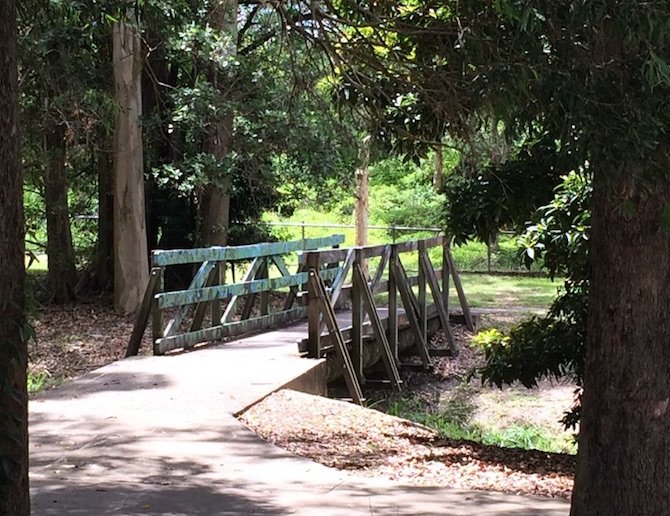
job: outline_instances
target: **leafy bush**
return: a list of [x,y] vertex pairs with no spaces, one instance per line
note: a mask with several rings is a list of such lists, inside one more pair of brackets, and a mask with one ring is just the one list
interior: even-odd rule
[[436,191],[432,184],[432,172],[428,167],[432,164],[428,160],[420,167],[410,162],[404,162],[398,158],[394,158],[381,161],[370,167],[370,217],[376,224],[390,226],[435,227],[442,227],[444,218],[444,196]]
[[[520,254],[528,265],[542,259],[552,278],[559,274],[566,274],[562,292],[552,305],[546,317],[533,317],[512,328],[508,334],[490,332],[477,337],[475,341],[484,351],[486,362],[479,370],[483,382],[500,386],[518,381],[528,387],[536,386],[539,379],[546,377],[570,377],[581,387],[584,368],[584,344],[586,340],[586,317],[588,308],[589,272],[589,245],[590,215],[589,206],[591,195],[590,176],[585,172],[569,174],[557,189],[554,201],[539,210],[537,222],[528,227],[526,233],[519,238]],[[574,427],[579,419],[579,403],[567,414],[563,421],[566,426]]]
[[549,200],[556,180],[542,168],[534,164],[529,165],[519,162],[511,161],[497,167],[491,166],[485,167],[475,176],[451,175],[445,183],[445,193],[447,201],[447,231],[454,236],[455,243],[460,244],[472,239],[488,242],[492,241],[503,228],[520,228],[541,204]]

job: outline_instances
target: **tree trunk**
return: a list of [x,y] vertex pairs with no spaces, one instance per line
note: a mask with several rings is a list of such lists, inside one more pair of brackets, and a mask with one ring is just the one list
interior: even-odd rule
[[355,200],[356,198],[355,211],[356,241],[356,246],[366,246],[368,243],[369,207],[369,166],[371,146],[371,137],[368,135],[363,138],[359,152],[359,166],[355,173],[356,185]]
[[58,304],[70,302],[75,298],[76,277],[75,260],[72,239],[67,195],[68,191],[67,174],[65,166],[66,151],[63,126],[51,123],[45,135],[46,164],[44,181],[45,191],[45,202],[47,225],[48,282],[52,300]]
[[114,271],[113,265],[114,243],[113,220],[114,214],[113,191],[113,165],[110,153],[106,150],[94,152],[98,178],[98,218],[95,272],[95,280],[98,287],[104,291],[112,290]]
[[133,313],[138,309],[148,282],[148,259],[145,211],[142,136],[140,122],[141,112],[142,46],[137,28],[133,26],[132,15],[128,21],[120,21],[113,25],[113,60],[116,98],[118,105],[115,128],[114,163],[114,305],[117,310],[124,313]]
[[[578,460],[571,512],[572,516],[649,515],[670,514],[670,316],[670,228],[660,226],[670,204],[670,183],[635,185],[634,178],[644,177],[642,167],[626,166],[617,174],[613,165],[594,178],[591,250],[592,278],[590,290],[587,344]],[[604,180],[605,172],[617,178]],[[632,214],[625,206],[636,206]]]
[[[223,245],[228,244],[228,231],[230,223],[230,190],[232,182],[230,171],[221,171],[218,177],[210,178],[211,183],[204,188],[200,200],[200,215],[201,223],[200,240],[204,246]],[[232,142],[234,112],[230,109],[222,114],[210,120],[208,124],[208,132],[205,144],[205,150],[221,161],[229,154]],[[233,56],[236,52],[237,32],[237,20],[238,2],[234,0],[214,0],[210,12],[210,23],[213,29],[230,38],[229,51]],[[224,97],[230,95],[218,69],[218,64],[212,63],[210,70],[210,82]]]
[[435,165],[433,179],[433,185],[435,189],[438,193],[443,193],[444,189],[444,182],[443,159],[443,150],[441,145],[436,145],[434,149],[435,155]]
[[27,348],[24,336],[26,327],[24,289],[25,274],[24,259],[24,219],[22,201],[22,177],[20,167],[18,115],[16,4],[14,0],[0,1],[0,186],[0,277],[0,515],[27,516],[30,512],[28,471],[27,384]]

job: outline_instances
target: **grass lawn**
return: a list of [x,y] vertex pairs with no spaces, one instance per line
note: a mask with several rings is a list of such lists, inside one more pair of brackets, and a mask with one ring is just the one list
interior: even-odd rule
[[[562,279],[558,278],[552,282],[549,278],[543,277],[510,276],[460,273],[464,291],[471,307],[493,307],[497,308],[518,307],[545,308],[549,306],[556,296],[558,289],[562,284]],[[450,299],[451,306],[456,306],[458,302],[455,290],[452,288]]]

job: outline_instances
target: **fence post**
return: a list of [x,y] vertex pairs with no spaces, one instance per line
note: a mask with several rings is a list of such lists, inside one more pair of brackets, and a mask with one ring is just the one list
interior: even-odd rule
[[161,266],[158,275],[159,275],[154,297],[152,301],[152,331],[153,353],[155,355],[161,354],[157,342],[161,338],[163,337],[163,321],[162,312],[158,305],[158,294],[163,293],[165,288],[164,281],[164,274],[165,268]]
[[442,292],[443,300],[447,317],[449,316],[449,305],[450,273],[450,262],[448,258],[449,249],[451,241],[450,237],[445,236],[443,241],[442,254],[442,269],[441,273],[442,285]]
[[418,259],[418,292],[419,312],[418,314],[420,331],[426,343],[428,339],[427,330],[427,299],[426,292],[427,288],[426,281],[426,271],[422,257],[427,254],[427,250],[425,240],[418,240],[418,251],[417,255]]
[[[270,299],[268,291],[264,291],[260,293],[260,312],[261,316],[268,315],[269,311],[269,299]],[[269,257],[263,258],[263,263],[259,272],[260,279],[269,279]]]
[[398,342],[398,315],[397,288],[396,279],[394,273],[394,266],[398,259],[397,244],[392,244],[389,260],[388,269],[388,326],[387,335],[391,352],[397,363],[399,359]]
[[[353,363],[354,371],[360,383],[365,383],[365,378],[363,373],[364,361],[363,336],[363,327],[364,317],[362,303],[362,290],[364,287],[360,283],[356,274],[353,274],[352,279],[351,303],[352,315],[352,339]],[[361,268],[365,272],[364,261],[361,248],[355,250],[354,269],[357,263]]]
[[[308,358],[321,358],[321,347],[320,342],[321,330],[320,326],[321,318],[321,313],[319,303],[318,294],[313,285],[314,282],[308,282],[307,287],[308,335]],[[307,253],[306,258],[306,266],[305,268],[308,273],[314,271],[315,274],[319,274],[319,270],[320,266],[318,253]]]

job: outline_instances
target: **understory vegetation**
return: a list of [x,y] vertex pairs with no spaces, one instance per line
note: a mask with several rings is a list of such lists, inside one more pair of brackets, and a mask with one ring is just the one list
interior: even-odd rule
[[543,451],[553,453],[576,454],[576,444],[573,437],[557,430],[557,424],[550,425],[545,422],[537,423],[532,421],[522,422],[514,422],[503,427],[491,422],[472,422],[472,412],[476,409],[476,395],[472,395],[475,399],[452,399],[442,408],[435,412],[427,411],[417,400],[402,398],[391,401],[387,410],[389,414],[422,424],[436,431],[443,439],[472,441],[487,445]]

